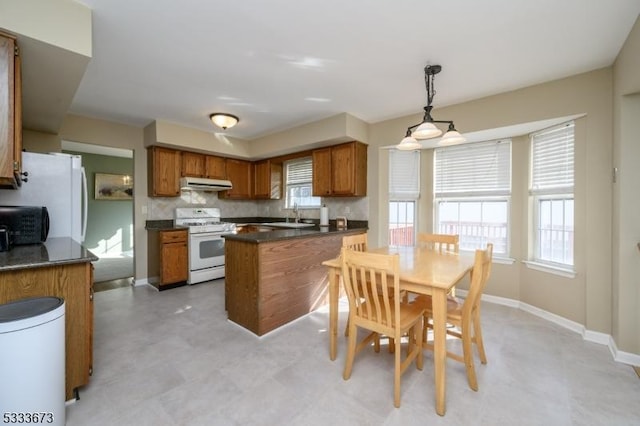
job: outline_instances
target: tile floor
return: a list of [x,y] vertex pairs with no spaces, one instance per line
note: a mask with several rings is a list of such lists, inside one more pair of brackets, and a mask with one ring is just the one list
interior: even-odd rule
[[[463,365],[449,359],[447,370],[447,414],[442,418],[435,413],[431,353],[425,352],[425,367],[422,372],[410,367],[402,378],[401,408],[393,407],[392,356],[387,352],[364,351],[356,357],[352,378],[347,381],[341,379],[347,340],[339,338],[338,359],[333,362],[328,358],[327,310],[317,311],[291,324],[260,338],[228,321],[224,309],[224,282],[219,280],[158,292],[150,287],[119,288],[95,294],[94,372],[90,384],[80,390],[80,400],[67,405],[67,425],[333,425],[565,425],[640,425],[640,380],[631,367],[614,362],[607,347],[584,341],[576,334],[523,311],[489,303],[483,304],[483,326],[489,364],[477,365],[479,392],[468,389]],[[340,328],[346,323],[346,312],[341,312]]]

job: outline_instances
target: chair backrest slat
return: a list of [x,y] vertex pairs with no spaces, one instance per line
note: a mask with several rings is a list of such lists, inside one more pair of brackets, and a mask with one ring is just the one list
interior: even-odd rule
[[347,235],[342,238],[342,247],[347,247],[353,250],[357,251],[366,252],[368,249],[368,242],[367,233],[361,233],[359,234]]
[[451,251],[457,253],[459,252],[459,236],[451,234],[437,234],[419,233],[417,237],[417,241],[419,245],[429,248],[433,250],[437,250],[441,252],[446,251]]
[[399,258],[397,254],[388,255],[363,252],[359,252],[343,247],[341,252],[342,262],[343,281],[346,288],[350,311],[371,323],[377,323],[380,330],[390,330],[394,324],[399,324]]

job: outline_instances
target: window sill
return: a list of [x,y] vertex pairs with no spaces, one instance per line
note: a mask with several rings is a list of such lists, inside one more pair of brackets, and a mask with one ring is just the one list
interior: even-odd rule
[[522,261],[530,269],[532,269],[557,275],[568,278],[575,278],[576,274],[575,270],[567,268],[563,268],[549,265],[537,262],[529,261]]

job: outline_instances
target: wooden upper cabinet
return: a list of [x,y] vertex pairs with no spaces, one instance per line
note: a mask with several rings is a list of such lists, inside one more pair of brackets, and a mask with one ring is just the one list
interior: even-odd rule
[[320,149],[312,151],[312,158],[313,166],[312,191],[314,196],[328,196],[332,195],[332,177],[331,154],[331,147]]
[[248,161],[232,159],[227,159],[226,163],[227,179],[231,181],[232,185],[232,189],[219,192],[217,197],[224,199],[252,199],[252,163]]
[[190,152],[182,152],[182,159],[181,176],[198,177],[205,177],[205,160],[206,156],[202,154]]
[[21,64],[15,37],[4,33],[0,32],[0,188],[17,188],[21,183],[22,123],[21,86]]
[[205,159],[205,177],[213,179],[227,179],[226,162],[226,158],[217,156],[207,155]]
[[282,196],[282,163],[275,163],[270,160],[264,160],[253,163],[254,171],[254,183],[253,198],[258,199],[280,199]]
[[313,151],[313,196],[366,196],[367,176],[367,145],[360,142],[352,142]]
[[158,197],[174,197],[180,195],[179,181],[181,173],[181,155],[180,151],[156,146],[153,146],[148,149],[148,159],[147,166],[149,175],[148,180],[149,186],[148,190],[149,196]]

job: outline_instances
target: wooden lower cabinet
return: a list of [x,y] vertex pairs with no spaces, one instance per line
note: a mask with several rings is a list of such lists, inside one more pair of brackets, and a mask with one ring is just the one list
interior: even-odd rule
[[153,277],[153,285],[161,290],[177,284],[186,282],[188,278],[188,231],[185,229],[170,229],[166,230],[149,230],[149,239],[148,243],[149,251],[149,277]]
[[89,262],[4,271],[0,272],[0,304],[26,298],[54,296],[65,300],[65,360],[66,364],[65,379],[65,387],[66,401],[75,398],[75,389],[88,384],[93,367],[93,265]]
[[259,243],[226,238],[225,243],[225,304],[229,319],[260,336],[292,321],[328,303],[328,278],[327,269],[322,262],[339,256],[344,234],[331,234],[324,236],[317,236],[306,238],[296,238]]

